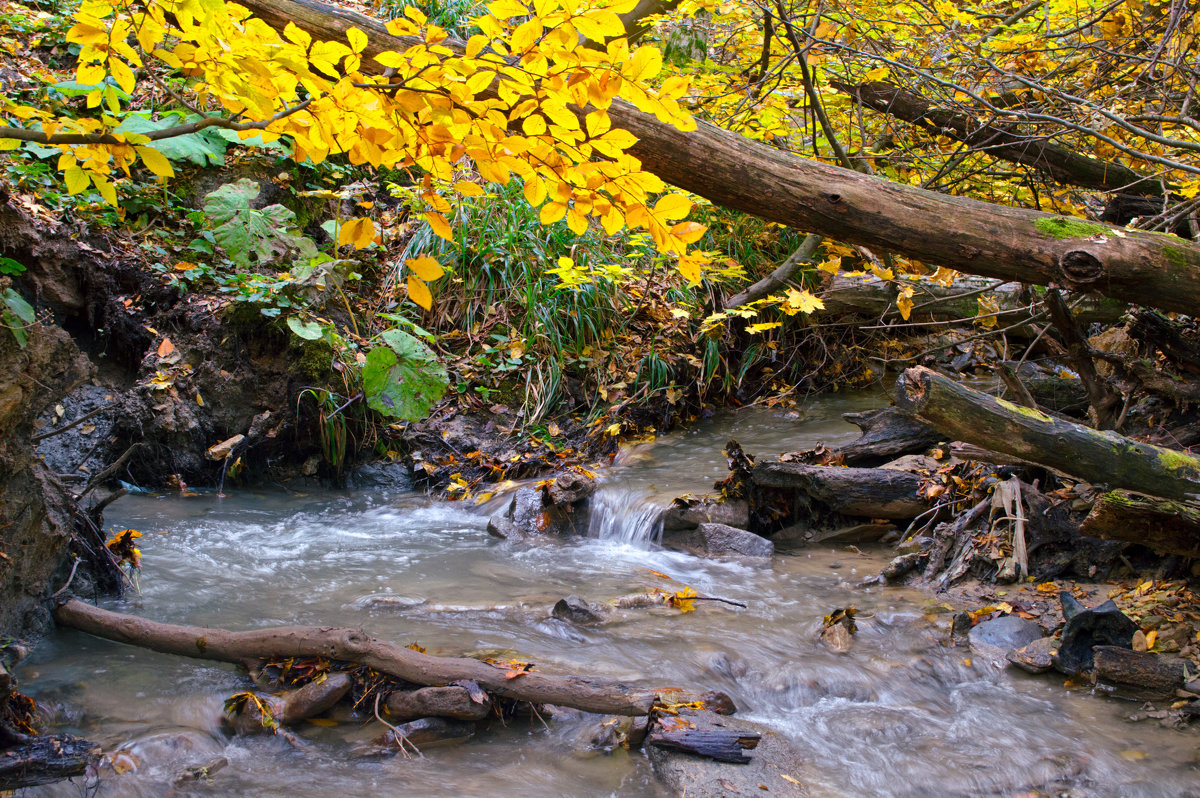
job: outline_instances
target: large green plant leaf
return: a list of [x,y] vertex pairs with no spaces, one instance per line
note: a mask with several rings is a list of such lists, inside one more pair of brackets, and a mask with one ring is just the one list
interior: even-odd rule
[[25,328],[33,324],[36,319],[35,311],[23,297],[11,288],[6,288],[0,296],[0,321],[9,328],[21,348],[25,348],[27,341],[27,332]]
[[401,330],[393,329],[380,334],[384,345],[376,347],[368,353],[363,372],[363,390],[368,406],[386,416],[415,422],[425,417],[447,389],[449,382],[447,372],[430,348],[415,337]]
[[310,239],[294,232],[295,214],[287,208],[277,204],[260,209],[251,208],[251,204],[260,191],[257,185],[246,177],[224,185],[207,195],[204,202],[204,213],[212,225],[214,238],[234,264],[243,268],[249,267],[253,261],[264,263],[291,253],[308,258],[316,257],[316,246]]
[[[170,160],[179,162],[185,161],[201,166],[224,164],[224,156],[228,143],[214,127],[189,134],[155,141],[152,146]],[[157,121],[152,120],[140,114],[129,114],[116,131],[141,134],[145,135],[158,130],[176,126],[182,122],[180,118],[175,115],[169,115]],[[196,115],[192,115],[182,120],[190,122],[200,118]]]

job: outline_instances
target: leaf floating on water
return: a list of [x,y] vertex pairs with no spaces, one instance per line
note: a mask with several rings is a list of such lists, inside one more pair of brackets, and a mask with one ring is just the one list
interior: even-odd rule
[[406,646],[406,648],[423,654],[427,653],[426,649],[416,642],[412,642]]
[[685,586],[667,597],[667,604],[672,607],[679,609],[681,613],[687,613],[695,610],[695,602],[697,594],[695,590],[689,586]]

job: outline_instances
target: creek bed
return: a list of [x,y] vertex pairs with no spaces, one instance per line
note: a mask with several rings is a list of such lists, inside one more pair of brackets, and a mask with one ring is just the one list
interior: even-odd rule
[[[1183,796],[1200,782],[1194,763],[1200,736],[1123,720],[1138,707],[1064,688],[1062,679],[990,670],[964,650],[943,647],[950,617],[938,602],[913,591],[853,586],[885,564],[890,552],[819,549],[779,555],[766,564],[700,558],[655,547],[646,509],[683,492],[701,493],[727,473],[721,447],[731,435],[759,455],[853,440],[857,431],[838,416],[881,403],[870,396],[821,398],[799,420],[759,409],[719,418],[623,452],[595,501],[607,510],[588,538],[531,545],[499,541],[485,534],[488,508],[432,501],[417,495],[242,493],[124,497],[108,511],[109,524],[143,531],[141,594],[103,605],[163,621],[241,629],[286,624],[344,624],[442,655],[507,653],[537,663],[543,670],[726,691],[744,715],[786,735],[801,750],[814,794],[869,796],[1013,795],[1044,787],[1072,796]],[[300,726],[300,747],[277,737],[231,738],[219,729],[222,701],[246,684],[233,667],[162,655],[64,630],[43,641],[20,674],[31,695],[53,708],[60,728],[131,753],[118,776],[107,770],[95,795],[162,797],[181,768],[221,754],[231,762],[208,783],[188,784],[187,794],[316,797],[352,795],[491,796],[648,796],[660,792],[641,754],[585,755],[575,740],[593,719],[515,721],[480,733],[462,745],[427,748],[421,758],[355,758],[356,746],[377,732],[354,726]],[[574,592],[596,602],[651,587],[685,586],[748,604],[745,610],[707,601],[690,614],[654,609],[602,627],[584,629],[548,617],[553,601]],[[847,605],[859,607],[862,622],[851,654],[835,655],[816,642],[823,614]],[[79,785],[62,784],[24,791],[27,796],[77,796]]]

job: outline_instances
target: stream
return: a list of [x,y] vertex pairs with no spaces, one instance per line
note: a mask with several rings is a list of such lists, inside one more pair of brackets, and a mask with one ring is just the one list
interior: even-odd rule
[[[905,589],[854,587],[888,562],[888,550],[816,549],[779,554],[769,563],[702,558],[661,549],[653,543],[652,509],[683,493],[703,493],[728,473],[721,448],[731,436],[759,457],[858,437],[839,414],[880,405],[879,396],[816,398],[799,419],[759,408],[725,416],[623,451],[593,502],[601,511],[587,538],[531,544],[500,541],[486,535],[487,517],[501,507],[436,502],[418,494],[231,492],[124,497],[106,512],[110,527],[142,530],[141,593],[102,606],[163,621],[241,629],[286,624],[336,624],[363,628],[377,637],[422,645],[432,654],[512,655],[536,663],[540,670],[726,691],[745,716],[785,735],[801,753],[814,795],[887,796],[1014,796],[1040,789],[1071,796],[1183,796],[1200,787],[1196,735],[1125,720],[1138,706],[1065,688],[1061,676],[1031,677],[972,661],[967,650],[944,647],[951,615],[933,598]],[[161,796],[175,794],[309,798],[340,796],[654,796],[663,794],[641,752],[587,755],[576,741],[596,716],[496,724],[462,744],[424,749],[421,757],[358,757],[357,750],[380,731],[378,725],[301,726],[299,747],[277,737],[230,737],[220,726],[222,702],[247,684],[234,667],[158,654],[63,630],[45,639],[19,672],[25,690],[51,710],[55,726],[127,753],[118,775],[107,767],[99,784],[65,783],[22,791],[21,796]],[[746,603],[746,609],[706,601],[686,615],[662,607],[596,628],[582,628],[548,617],[551,604],[572,592],[594,602],[651,588],[683,586]],[[861,612],[853,651],[834,655],[817,642],[823,614],[852,604]],[[222,755],[230,761],[211,781],[171,787],[180,768]]]

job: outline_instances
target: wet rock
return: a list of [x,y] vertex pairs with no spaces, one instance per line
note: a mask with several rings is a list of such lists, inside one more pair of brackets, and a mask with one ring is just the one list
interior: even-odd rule
[[1027,645],[1042,638],[1043,634],[1037,623],[1010,615],[982,622],[973,627],[967,635],[973,652],[998,664],[1005,662],[1009,652]]
[[1131,649],[1133,636],[1138,630],[1137,625],[1120,611],[1111,599],[1093,609],[1080,610],[1073,605],[1069,606],[1064,598],[1064,616],[1070,615],[1063,628],[1059,650],[1054,660],[1055,667],[1069,675],[1082,673],[1091,670],[1094,661],[1093,646],[1106,645]]
[[693,713],[682,713],[681,718],[693,724],[696,729],[729,730],[761,735],[757,747],[749,752],[750,762],[744,765],[720,762],[653,745],[646,745],[646,752],[656,776],[671,794],[691,798],[729,798],[733,796],[808,796],[816,794],[805,786],[811,779],[798,752],[777,733],[743,719],[719,716],[710,712],[700,711]]
[[600,610],[576,595],[572,595],[558,601],[551,610],[552,617],[565,621],[577,624],[586,625],[596,624],[602,622],[604,618]]
[[218,461],[224,460],[230,457],[233,451],[238,445],[244,441],[246,436],[242,434],[237,434],[219,443],[212,446],[206,450],[206,457],[211,460]]
[[412,482],[408,467],[403,463],[380,462],[361,465],[354,469],[348,480],[348,486],[357,489],[378,489],[390,491],[408,491],[412,489]]
[[896,548],[897,554],[902,555],[924,552],[931,548],[934,543],[933,538],[926,536],[916,536],[901,542]]
[[371,750],[358,752],[363,755],[400,751],[401,743],[396,739],[397,735],[402,737],[405,750],[411,751],[413,746],[420,748],[450,744],[464,741],[474,735],[477,726],[473,722],[431,717],[396,725],[394,731],[390,730],[373,741]]
[[317,716],[331,708],[348,693],[353,684],[349,675],[345,673],[331,673],[323,680],[319,682],[314,681],[284,696],[284,710],[282,716],[278,716],[281,723],[288,725],[296,723],[307,718]]
[[223,756],[218,756],[201,763],[184,767],[175,778],[173,783],[176,788],[180,788],[197,781],[210,782],[214,774],[228,766],[229,760]]
[[693,529],[704,523],[715,523],[743,529],[749,527],[749,506],[745,500],[717,501],[707,496],[693,502],[676,499],[672,506],[663,512],[662,518],[663,528],[665,532]]
[[752,557],[771,557],[774,552],[774,546],[772,542],[755,534],[723,524],[703,523],[694,529],[678,531],[669,534],[664,532],[663,543],[668,546],[690,550],[709,555],[736,555]]
[[833,652],[841,654],[848,653],[853,646],[853,636],[847,627],[840,623],[835,623],[826,628],[821,634],[820,641]]
[[704,667],[708,672],[721,677],[732,679],[738,679],[745,676],[749,671],[748,663],[740,655],[727,652],[713,652],[705,658]]
[[1057,652],[1058,642],[1055,638],[1041,638],[1022,647],[1009,651],[1006,658],[1008,662],[1025,671],[1036,674],[1047,672],[1053,668],[1053,655]]
[[558,474],[546,488],[521,488],[514,494],[507,509],[489,519],[488,533],[503,538],[524,538],[542,535],[562,536],[585,533],[588,525],[587,500],[594,491],[594,480],[575,471]]

